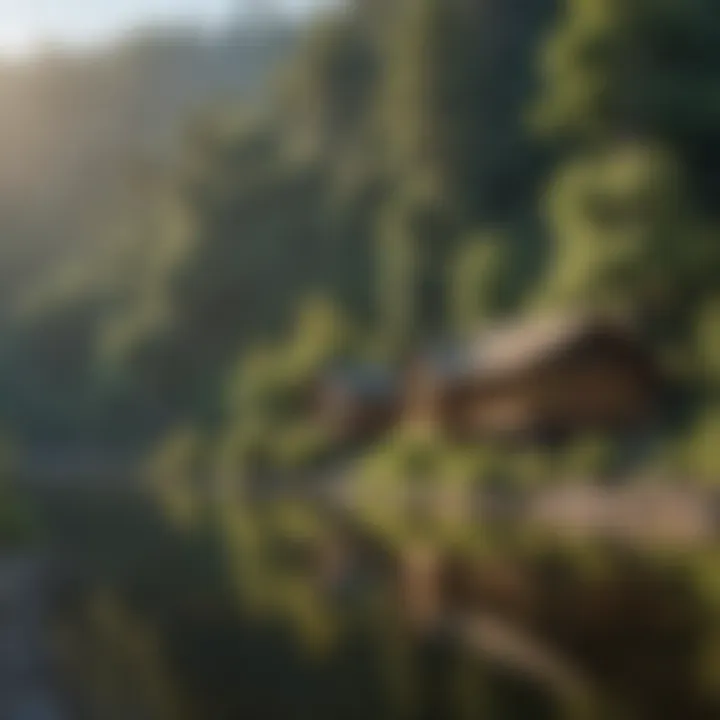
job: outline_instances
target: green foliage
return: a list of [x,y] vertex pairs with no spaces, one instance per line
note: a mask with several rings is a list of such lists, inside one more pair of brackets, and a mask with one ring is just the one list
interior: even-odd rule
[[224,473],[246,474],[301,470],[316,467],[332,455],[332,444],[324,431],[314,425],[311,411],[313,388],[321,373],[341,358],[351,356],[359,350],[359,333],[338,306],[316,294],[307,298],[299,307],[294,326],[286,339],[252,349],[240,362],[230,389],[226,411],[229,418],[228,429],[221,444],[219,463]]
[[619,455],[618,443],[602,436],[587,436],[565,446],[554,448],[538,445],[500,446],[488,442],[463,444],[407,429],[398,432],[370,452],[363,460],[358,469],[358,477],[369,492],[370,501],[374,502],[386,492],[408,489],[418,485],[433,488],[439,491],[450,488],[484,488],[525,489],[561,481],[592,482],[607,476],[615,470]]
[[259,420],[278,421],[304,417],[308,389],[321,371],[340,358],[351,355],[358,347],[358,334],[345,314],[331,302],[320,296],[311,296],[302,303],[297,313],[294,326],[287,339],[273,344],[254,348],[241,360],[231,394],[231,411]]
[[720,391],[720,299],[711,298],[698,314],[696,334],[697,353],[699,366],[697,371],[705,386],[712,392]]
[[281,469],[292,471],[307,468],[315,468],[332,453],[333,447],[332,442],[323,429],[315,427],[311,424],[303,424],[289,429],[278,437],[275,449],[277,456],[277,463]]
[[696,218],[684,197],[682,177],[672,159],[662,150],[637,144],[625,144],[580,158],[562,169],[550,189],[549,214],[556,250],[556,260],[544,289],[560,306],[572,303],[641,308],[645,310],[667,310],[696,279],[696,263],[705,259],[695,246],[698,233]]
[[659,136],[671,141],[706,140],[716,137],[719,117],[718,94],[715,79],[720,68],[719,38],[720,32],[716,4],[711,0],[571,0],[544,52],[545,90],[536,119],[542,129],[559,137],[603,138],[617,133]]
[[720,445],[717,440],[720,435],[720,411],[715,405],[705,411],[691,430],[688,440],[685,446],[682,461],[683,467],[690,471],[696,478],[714,483],[720,478]]
[[286,74],[282,104],[292,115],[292,123],[288,129],[290,146],[297,155],[304,156],[339,154],[346,163],[357,150],[358,138],[363,138],[368,129],[372,98],[378,79],[378,57],[374,39],[362,24],[342,15],[332,15],[316,23],[310,32],[295,62]]
[[494,233],[482,233],[473,237],[459,249],[452,271],[452,280],[450,287],[453,294],[453,316],[454,324],[460,333],[475,333],[481,321],[495,318],[509,307],[507,286],[509,273],[508,266],[508,244],[507,239]]
[[130,612],[113,592],[98,592],[87,600],[82,615],[82,620],[66,621],[57,633],[68,665],[66,669],[74,678],[81,678],[94,688],[93,701],[97,707],[112,709],[112,713],[128,712],[142,714],[147,713],[159,720],[177,720],[187,716],[183,709],[184,694],[175,681],[158,632]]
[[210,489],[205,441],[197,430],[188,427],[175,430],[160,445],[149,461],[147,471],[152,488],[162,506],[173,520],[185,526],[190,526],[201,519],[210,499]]
[[505,454],[487,447],[453,443],[439,435],[411,428],[401,428],[363,458],[357,474],[369,489],[380,494],[386,489],[408,488],[426,485],[431,487],[445,484],[466,487],[496,479],[503,471],[506,460],[511,457],[510,453]]
[[[533,186],[535,156],[520,126],[520,112],[530,75],[529,60],[552,3],[538,2],[531,9],[525,8],[520,22],[511,3],[493,3],[493,22],[489,22],[481,5],[453,0],[424,0],[402,6],[401,18],[388,32],[384,79],[378,112],[392,190],[379,215],[379,308],[385,333],[402,344],[441,334],[454,320],[452,268],[462,239],[488,223],[517,221],[528,189]],[[513,31],[499,39],[494,30],[507,22]]]
[[599,436],[589,436],[579,440],[564,452],[560,460],[558,470],[560,475],[573,481],[588,482],[602,478],[612,473],[618,456],[618,452],[612,440]]

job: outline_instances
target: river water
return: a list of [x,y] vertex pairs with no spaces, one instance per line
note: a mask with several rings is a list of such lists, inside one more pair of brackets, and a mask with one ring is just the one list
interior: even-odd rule
[[315,502],[275,498],[259,502],[228,502],[194,513],[161,506],[141,494],[55,490],[34,493],[33,500],[44,530],[41,545],[52,570],[50,641],[57,668],[55,679],[72,703],[68,717],[91,720],[326,720],[482,718],[530,720],[546,718],[673,719],[720,717],[720,549],[713,542],[640,544],[575,537],[555,537],[526,528],[490,527],[464,517],[460,508],[429,521],[382,504],[349,514]]

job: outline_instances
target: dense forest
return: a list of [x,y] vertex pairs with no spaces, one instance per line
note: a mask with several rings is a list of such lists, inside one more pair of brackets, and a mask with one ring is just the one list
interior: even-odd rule
[[[107,101],[93,100],[79,137],[96,139],[104,162],[91,164],[101,179],[84,171],[69,130],[55,151],[73,156],[63,164],[50,150],[30,182],[38,193],[32,204],[49,212],[27,214],[6,231],[8,248],[30,248],[44,260],[49,242],[64,256],[40,272],[32,256],[20,260],[33,269],[3,321],[4,420],[31,444],[70,442],[149,447],[169,432],[163,459],[210,459],[236,467],[265,455],[281,466],[318,456],[323,442],[300,416],[302,388],[317,369],[337,357],[370,358],[390,363],[427,340],[470,333],[490,319],[531,315],[547,308],[624,308],[635,314],[677,389],[668,416],[661,418],[643,463],[666,462],[706,477],[719,470],[709,439],[720,423],[717,401],[720,325],[718,218],[714,202],[720,165],[717,149],[720,12],[713,0],[575,0],[571,2],[508,0],[365,0],[317,20],[302,39],[291,28],[271,23],[238,53],[231,36],[208,46],[192,38],[122,46],[99,62],[82,58],[5,71],[9,94],[17,81],[29,115],[63,121],[63,103],[76,114],[84,101],[72,95],[76,76],[89,73]],[[178,116],[210,101],[215,104],[172,144]],[[23,221],[41,218],[53,227],[26,230],[43,242],[27,243]],[[272,89],[259,100],[251,92],[272,73]],[[24,120],[7,114],[5,138]],[[168,90],[146,98],[149,86]]]

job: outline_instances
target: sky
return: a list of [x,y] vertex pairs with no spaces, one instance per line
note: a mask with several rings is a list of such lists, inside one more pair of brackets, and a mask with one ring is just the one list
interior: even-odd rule
[[133,28],[151,23],[198,22],[210,25],[220,23],[231,15],[240,11],[248,12],[270,5],[292,12],[303,12],[319,4],[324,0],[0,0],[0,54],[23,55],[30,53],[39,46],[47,43],[82,44],[98,42],[116,36]]

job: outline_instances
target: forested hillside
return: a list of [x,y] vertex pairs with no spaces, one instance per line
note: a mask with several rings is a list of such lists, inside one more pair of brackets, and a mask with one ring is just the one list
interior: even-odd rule
[[[116,438],[123,420],[136,429],[139,416],[154,433],[191,424],[203,437],[228,437],[237,448],[267,427],[294,429],[298,392],[315,368],[340,355],[392,359],[422,342],[471,331],[490,318],[531,314],[545,308],[620,307],[636,316],[678,389],[670,416],[661,419],[657,447],[712,474],[715,462],[706,441],[719,422],[715,408],[720,332],[717,219],[720,52],[720,8],[711,0],[537,0],[389,0],[356,3],[351,11],[323,17],[277,77],[272,96],[256,113],[220,110],[193,129],[171,166],[112,231],[124,235],[111,249],[23,311],[21,365],[28,391],[14,400],[26,412],[29,396],[42,399],[26,417],[49,416],[43,408],[54,397],[57,423],[67,429],[66,414],[72,407],[79,435],[89,428]],[[151,143],[157,136],[142,119]]]
[[218,107],[231,114],[237,106],[260,109],[268,100],[267,88],[293,50],[300,32],[298,21],[277,15],[238,18],[221,32],[205,32],[191,26],[146,28],[109,44],[80,49],[57,45],[25,59],[3,60],[0,66],[0,231],[2,235],[0,309],[3,367],[7,367],[4,412],[8,423],[52,428],[50,435],[71,423],[73,414],[82,415],[88,398],[97,396],[97,382],[88,366],[99,311],[135,278],[142,248],[154,241],[155,195],[173,175],[178,147],[201,119]]
[[81,49],[51,47],[28,59],[4,60],[0,66],[0,151],[4,160],[0,172],[0,205],[2,212],[4,297],[24,283],[29,275],[73,251],[83,250],[102,241],[108,229],[101,224],[119,198],[169,156],[191,119],[212,106],[256,101],[281,60],[290,54],[296,30],[287,20],[279,19],[244,20],[220,34],[205,33],[190,27],[148,29],[131,34],[111,45]]

